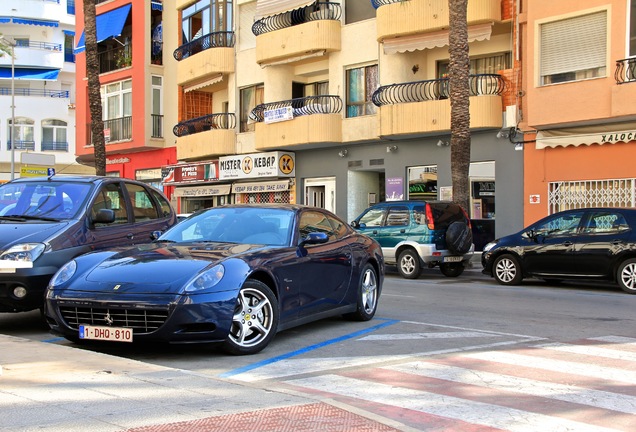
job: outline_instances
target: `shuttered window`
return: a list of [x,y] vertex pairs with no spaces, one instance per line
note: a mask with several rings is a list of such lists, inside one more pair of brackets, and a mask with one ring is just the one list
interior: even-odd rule
[[607,11],[600,11],[595,13],[543,24],[540,27],[540,56],[541,62],[540,69],[541,81],[542,85],[604,76],[606,72],[607,52]]

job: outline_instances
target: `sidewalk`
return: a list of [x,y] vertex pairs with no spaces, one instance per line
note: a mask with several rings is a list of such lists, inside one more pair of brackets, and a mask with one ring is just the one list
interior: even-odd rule
[[180,431],[193,432],[274,431],[278,432],[323,431],[385,431],[408,430],[404,428],[395,429],[381,418],[329,400],[322,401],[241,384],[235,384],[182,370],[168,368],[70,347],[0,335],[0,432],[44,432],[112,432],[117,431],[140,432],[165,432]]

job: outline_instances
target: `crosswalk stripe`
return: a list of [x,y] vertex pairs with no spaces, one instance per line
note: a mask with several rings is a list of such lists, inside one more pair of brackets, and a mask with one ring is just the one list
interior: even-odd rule
[[609,392],[583,388],[578,386],[545,382],[482,371],[426,362],[419,361],[403,364],[383,367],[382,369],[392,370],[409,374],[483,387],[491,389],[542,397],[632,414],[636,414],[636,397],[616,394]]
[[545,359],[533,356],[503,352],[489,351],[491,352],[471,353],[463,353],[462,357],[515,365],[522,365],[528,368],[533,368],[563,373],[573,374],[632,384],[636,384],[636,372],[617,368],[606,367],[569,361],[550,359]]
[[565,431],[574,430],[578,432],[607,431],[615,431],[616,429],[605,428],[571,420],[496,405],[473,401],[467,399],[404,388],[336,375],[324,375],[316,377],[299,379],[288,381],[295,385],[323,392],[384,404],[389,403],[393,406],[485,426],[503,429],[513,432],[535,432],[539,430],[552,431]]
[[614,343],[627,344],[631,344],[636,345],[636,338],[632,338],[620,336],[602,336],[598,337],[593,337],[589,338],[589,340],[606,342]]
[[569,345],[558,343],[551,344],[542,344],[535,347],[546,349],[577,354],[587,355],[606,358],[636,362],[636,353],[617,350],[586,345]]
[[359,341],[368,341],[391,340],[408,340],[431,339],[450,339],[455,338],[502,337],[502,335],[490,333],[465,331],[467,332],[440,332],[420,333],[398,334],[387,334],[371,335],[360,338]]

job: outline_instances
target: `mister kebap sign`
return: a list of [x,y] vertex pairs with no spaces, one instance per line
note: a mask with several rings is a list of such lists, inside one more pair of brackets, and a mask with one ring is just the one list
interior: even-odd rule
[[280,177],[293,177],[295,174],[295,157],[294,153],[286,152],[268,152],[266,153],[260,153],[228,156],[219,158],[219,180],[255,178]]

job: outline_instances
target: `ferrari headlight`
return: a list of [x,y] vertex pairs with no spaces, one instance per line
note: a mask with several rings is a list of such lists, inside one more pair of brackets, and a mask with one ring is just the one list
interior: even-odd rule
[[493,247],[497,245],[497,242],[495,241],[494,241],[487,243],[483,248],[483,253],[487,252],[493,248]]
[[24,243],[22,244],[14,245],[0,255],[0,260],[17,261],[29,262],[33,262],[43,253],[45,249],[45,245],[41,243]]
[[186,293],[190,293],[202,290],[208,289],[215,286],[224,276],[224,265],[218,264],[213,267],[199,274],[194,278],[185,286],[184,290]]
[[52,287],[58,286],[66,282],[75,274],[77,267],[76,261],[72,260],[61,267],[54,275],[49,283],[49,286]]

